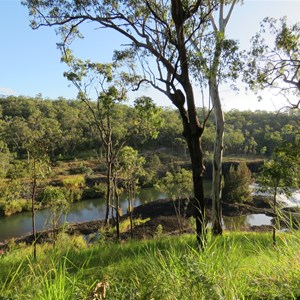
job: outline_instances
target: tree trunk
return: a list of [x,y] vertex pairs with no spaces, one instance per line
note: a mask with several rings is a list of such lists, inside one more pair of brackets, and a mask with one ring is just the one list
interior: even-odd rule
[[203,182],[203,174],[205,169],[203,163],[203,153],[201,145],[201,136],[203,132],[203,128],[200,126],[195,105],[193,92],[192,87],[190,83],[186,81],[185,84],[185,88],[187,104],[188,109],[187,114],[184,111],[183,107],[181,107],[180,111],[182,119],[184,130],[183,134],[187,141],[188,146],[191,160],[193,178],[194,198],[194,215],[196,219],[196,230],[197,240],[200,248],[203,248],[204,246],[206,235],[206,227],[205,204]]
[[[107,188],[106,195],[106,210],[105,221],[105,225],[106,227],[109,223],[109,218],[111,202],[111,188],[112,170],[112,164],[110,160],[110,158],[108,158],[107,168],[106,187]],[[108,154],[107,156],[109,156]]]
[[214,145],[213,166],[212,191],[212,230],[213,234],[218,235],[222,235],[222,215],[221,198],[222,190],[221,186],[222,178],[222,164],[223,150],[224,128],[224,117],[223,113],[217,85],[215,78],[212,78],[209,82],[210,96],[213,104],[214,110],[216,133]]
[[35,260],[37,258],[36,247],[36,231],[35,212],[35,207],[34,207],[36,195],[37,180],[36,175],[36,159],[33,159],[33,179],[32,183],[31,208],[32,229],[32,234],[34,239],[33,246],[33,254]]
[[[197,239],[200,248],[203,248],[205,240],[205,207],[203,185],[203,174],[204,170],[203,161],[203,156],[200,139],[204,129],[199,124],[193,91],[193,88],[189,76],[189,61],[187,52],[185,35],[184,24],[188,18],[185,11],[182,1],[178,0],[171,0],[171,14],[175,25],[177,38],[177,46],[181,71],[179,81],[183,88],[185,93],[185,97],[180,90],[173,91],[176,93],[170,97],[172,102],[179,110],[182,120],[184,130],[183,134],[187,141],[191,160],[193,177],[194,196],[194,200],[196,224],[196,229]],[[186,99],[187,111],[183,107]]]
[[128,183],[128,206],[130,222],[130,234],[132,240],[133,238],[133,205],[134,189],[132,181],[130,180]]
[[275,217],[275,223],[273,227],[272,240],[273,238],[273,244],[276,245],[276,228],[275,228],[277,221],[277,216],[276,205],[277,191],[277,187],[275,187],[273,198],[273,209]]
[[[183,126],[183,135],[187,142],[191,161],[193,178],[193,182],[194,198],[193,202],[194,206],[194,215],[196,219],[196,230],[197,240],[200,248],[203,248],[205,240],[206,227],[205,216],[205,205],[203,183],[203,174],[205,169],[203,163],[203,154],[201,146],[201,136],[203,132],[203,128],[200,126],[195,105],[193,90],[188,78],[186,78],[182,84],[184,88],[186,96],[179,90],[176,90],[174,94],[168,94],[171,100],[178,109],[180,113]],[[187,103],[187,111],[184,107],[185,99]]]
[[120,207],[119,195],[117,191],[117,181],[116,174],[114,174],[114,194],[115,198],[116,214],[116,230],[117,240],[121,239],[120,238],[120,218],[119,205]]

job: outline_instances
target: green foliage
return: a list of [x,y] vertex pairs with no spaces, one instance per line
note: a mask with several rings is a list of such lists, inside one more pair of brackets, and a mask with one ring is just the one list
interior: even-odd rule
[[159,225],[157,225],[155,232],[155,237],[161,238],[160,237],[162,236],[163,232],[163,227],[160,223]]
[[[0,104],[2,108],[4,133],[1,137],[0,150],[2,144],[5,153],[2,162],[6,164],[1,171],[9,178],[18,178],[28,176],[28,169],[25,165],[27,158],[27,149],[29,145],[29,141],[35,130],[33,119],[38,116],[38,123],[40,132],[47,148],[43,148],[52,160],[79,157],[79,153],[93,153],[88,156],[95,155],[95,148],[102,159],[104,150],[89,110],[78,100],[69,101],[64,99],[53,100],[25,98],[21,97],[9,97],[0,99]],[[276,114],[262,111],[253,112],[233,110],[225,113],[226,124],[224,141],[225,154],[260,154],[261,148],[263,155],[270,156],[280,141],[291,142],[295,141],[298,129],[299,111],[295,110]],[[143,124],[136,108],[119,103],[114,105],[111,122],[114,127],[113,140],[126,141],[128,146],[145,151],[153,151],[153,149],[165,149],[158,155],[162,155],[164,151],[181,157],[185,156],[186,146],[182,138],[182,126],[178,112],[168,108],[159,108],[151,107],[148,113],[146,109],[142,112],[147,118],[152,119],[151,111],[159,110],[159,115],[153,119],[163,119],[161,126],[157,128],[149,120]],[[205,151],[212,151],[215,134],[214,122],[211,116],[207,121],[203,139],[203,143]],[[82,162],[78,165],[71,168],[70,173],[75,174],[80,172],[90,176],[92,170]],[[158,137],[154,141],[148,133],[157,129]],[[139,126],[144,127],[148,126],[149,130],[147,134],[138,130]],[[90,101],[91,109],[96,110],[96,102]],[[105,165],[100,163],[99,171],[105,171]]]
[[[130,219],[128,218],[124,219],[120,222],[120,233],[128,232],[128,231],[130,228]],[[134,220],[133,218],[133,227],[142,225],[143,224],[147,223],[150,219],[150,218],[143,219],[139,218],[135,218]]]
[[144,96],[136,99],[134,103],[134,107],[136,111],[135,115],[135,119],[134,121],[137,126],[137,132],[144,137],[150,136],[152,139],[156,139],[159,133],[160,128],[163,126],[164,122],[162,115],[162,109],[157,107],[152,99],[149,97]]
[[157,154],[153,154],[146,157],[145,166],[144,168],[145,170],[141,177],[142,184],[145,186],[150,185],[150,186],[154,185],[160,176],[163,169],[163,165],[158,155]]
[[85,183],[85,179],[84,176],[80,175],[75,175],[77,176],[70,176],[62,180],[63,185],[67,188],[73,188],[71,187],[78,188],[83,187]]
[[43,190],[42,197],[41,195],[42,201],[46,204],[48,204],[52,207],[53,206],[65,206],[66,202],[66,199],[64,191],[62,188],[50,186],[48,186]]
[[99,188],[99,185],[95,185],[94,187],[88,188],[84,188],[82,191],[81,199],[89,199],[100,198],[104,196],[105,195],[106,187],[104,184],[101,184]]
[[229,202],[244,202],[251,201],[252,199],[251,191],[249,186],[252,182],[251,173],[247,166],[246,162],[240,162],[236,170],[232,164],[229,171],[228,176],[225,176],[224,185],[222,196],[223,200]]
[[293,153],[293,149],[299,150],[295,144],[291,150],[291,145],[287,145],[284,147],[278,147],[273,154],[271,159],[265,162],[259,177],[258,182],[263,190],[268,190],[274,195],[274,199],[276,202],[276,194],[281,191],[289,196],[293,188],[297,188],[299,185],[300,164],[299,163],[299,152]]
[[[12,159],[12,154],[11,154],[7,145],[4,141],[0,140],[0,178],[2,178],[6,177],[7,173],[8,168],[9,170],[10,163]],[[1,126],[0,129],[1,131]]]
[[28,168],[28,164],[24,161],[17,160],[13,160],[10,165],[6,175],[7,178],[12,179],[19,179],[28,176],[29,171]]
[[191,195],[193,188],[192,176],[192,172],[183,168],[177,172],[171,173],[172,172],[167,172],[165,176],[159,180],[158,181],[155,186],[159,191],[165,192],[169,194],[173,197],[177,197],[181,196],[184,197],[188,197]]
[[64,232],[60,232],[56,237],[55,246],[56,251],[59,252],[64,252],[72,247],[75,251],[79,251],[85,249],[87,246],[86,242],[83,236],[82,235],[78,236],[71,236]]
[[119,158],[122,175],[123,178],[128,180],[138,175],[143,173],[143,166],[145,162],[145,158],[143,156],[139,156],[138,151],[128,146],[126,146],[121,149],[120,154],[120,158]]
[[[295,108],[299,106],[299,102],[300,88],[298,83],[300,78],[299,71],[299,60],[300,56],[299,52],[300,42],[300,23],[288,24],[286,17],[277,20],[273,18],[267,17],[261,22],[260,30],[252,39],[252,48],[249,54],[248,68],[245,69],[244,78],[254,90],[267,88],[271,88],[285,96],[288,101],[288,105]],[[268,36],[265,35],[268,31]]]
[[88,176],[92,175],[93,174],[93,170],[85,164],[82,161],[81,164],[79,166],[71,167],[69,171],[71,175],[78,174],[84,174]]
[[[25,199],[16,199],[6,202],[0,202],[0,212],[2,211],[5,216],[9,216],[14,214],[26,211],[30,211],[31,205],[29,201]],[[1,216],[1,212],[0,214]]]
[[60,218],[63,213],[66,213],[70,205],[71,199],[72,201],[71,197],[67,197],[66,194],[62,188],[49,186],[43,190],[42,201],[42,202],[50,207],[51,213],[51,221],[52,227],[54,230],[57,226]]
[[0,184],[0,212],[7,216],[16,213],[24,211],[28,211],[30,208],[30,204],[27,198],[28,198],[28,185],[24,185],[19,179],[10,179],[8,180],[2,180]]

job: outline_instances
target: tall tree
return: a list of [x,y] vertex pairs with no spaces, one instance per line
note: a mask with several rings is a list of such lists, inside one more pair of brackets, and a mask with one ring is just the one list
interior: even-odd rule
[[[93,124],[97,131],[105,151],[106,167],[106,206],[105,225],[109,223],[110,210],[113,206],[112,199],[118,196],[116,192],[117,189],[116,166],[120,152],[127,143],[128,137],[133,134],[141,133],[145,136],[150,136],[154,138],[158,135],[158,129],[161,125],[160,110],[156,106],[150,97],[143,97],[136,99],[134,113],[131,117],[133,124],[128,125],[122,119],[123,115],[118,110],[118,104],[126,99],[128,81],[133,80],[127,73],[117,71],[119,65],[114,63],[110,64],[93,63],[89,61],[83,61],[74,57],[69,49],[64,49],[63,61],[67,63],[70,68],[64,75],[77,87],[79,92],[78,97],[86,106],[91,114],[93,119]],[[89,91],[93,88],[95,91],[96,102],[92,100],[92,96]],[[119,208],[117,204],[116,210],[117,220],[119,216]]]
[[[197,233],[198,240],[201,246],[203,230],[205,210],[203,186],[203,175],[204,171],[203,156],[200,139],[204,129],[197,116],[194,92],[190,68],[191,66],[188,51],[196,34],[208,20],[212,8],[204,0],[186,1],[181,0],[159,1],[152,0],[144,1],[88,1],[84,0],[68,1],[64,0],[58,1],[27,0],[22,2],[28,7],[32,20],[31,24],[34,29],[44,26],[58,26],[62,39],[62,44],[69,44],[75,36],[78,36],[80,25],[85,22],[93,22],[97,28],[101,27],[112,29],[127,38],[130,43],[129,48],[116,54],[116,59],[131,58],[138,59],[142,68],[142,74],[140,83],[148,83],[166,95],[180,112],[183,126],[183,134],[187,141],[192,165]],[[151,68],[154,62],[157,68]]]
[[[300,44],[300,22],[289,26],[286,17],[276,20],[277,19],[267,17],[262,21],[260,30],[252,39],[252,48],[249,54],[249,58],[248,67],[245,71],[244,78],[249,84],[251,88],[255,90],[260,89],[271,89],[284,96],[288,103],[289,107],[296,108],[300,108],[300,54],[299,50]],[[266,32],[271,32],[271,38],[266,36]]]
[[[113,126],[113,117],[115,117],[115,105],[125,99],[126,91],[117,79],[113,76],[116,66],[112,64],[107,64],[93,63],[88,61],[84,61],[75,58],[69,50],[65,48],[63,59],[69,66],[70,70],[64,74],[77,88],[79,92],[78,97],[87,107],[93,118],[93,122],[98,132],[100,139],[105,151],[106,167],[106,205],[105,224],[109,224],[110,210],[112,205],[113,189],[113,178],[115,162],[119,152],[125,143],[126,138],[117,139],[116,129],[121,129],[121,126]],[[89,92],[92,87],[96,91],[96,103],[93,102]]]

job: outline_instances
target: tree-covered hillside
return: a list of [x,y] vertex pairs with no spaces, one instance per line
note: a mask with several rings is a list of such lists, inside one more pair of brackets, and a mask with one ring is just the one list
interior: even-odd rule
[[[25,159],[27,155],[27,148],[34,133],[38,132],[47,146],[48,153],[53,160],[77,157],[81,152],[102,153],[102,146],[91,116],[84,104],[77,100],[67,100],[62,98],[53,100],[48,99],[9,96],[0,99],[1,133],[0,139],[1,151],[2,173],[6,162],[13,158]],[[270,155],[274,149],[283,141],[288,141],[292,142],[299,127],[299,111],[292,110],[287,112],[245,111],[233,110],[225,113],[226,124],[225,129],[225,155],[243,155],[247,154],[256,155]],[[161,115],[163,122],[156,139],[139,135],[131,134],[128,138],[128,145],[145,152],[165,148],[170,152],[184,155],[187,151],[186,143],[182,135],[180,119],[177,112],[169,108],[162,108]],[[122,104],[117,104],[113,116],[119,130],[123,127],[127,127],[131,125],[134,107]],[[214,139],[214,120],[209,119],[203,135],[204,150],[207,154],[212,151]]]

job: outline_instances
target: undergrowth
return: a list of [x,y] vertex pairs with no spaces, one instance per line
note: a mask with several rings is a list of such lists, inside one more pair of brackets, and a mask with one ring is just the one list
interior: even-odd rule
[[38,259],[34,261],[31,253],[33,249],[23,246],[13,248],[0,258],[0,299],[54,299],[93,299],[93,288],[100,282],[105,282],[109,284],[107,291],[106,299],[190,299],[300,299],[300,236],[299,232],[287,233],[279,233],[276,246],[273,245],[270,234],[262,233],[231,233],[215,238],[209,237],[206,247],[203,251],[198,251],[194,235],[186,235],[175,237],[160,237],[152,240],[138,241],[127,241],[123,243],[116,243],[87,245],[81,237],[73,238],[66,236],[60,236],[55,247],[46,244],[38,246]]

